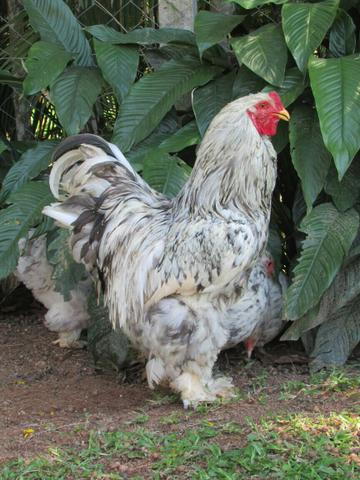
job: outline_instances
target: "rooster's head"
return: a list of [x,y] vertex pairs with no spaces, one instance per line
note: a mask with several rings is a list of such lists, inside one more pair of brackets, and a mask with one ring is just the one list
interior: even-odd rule
[[264,95],[263,99],[257,102],[246,111],[260,135],[274,136],[277,130],[277,126],[280,119],[288,121],[291,117],[285,108],[277,92],[273,91]]

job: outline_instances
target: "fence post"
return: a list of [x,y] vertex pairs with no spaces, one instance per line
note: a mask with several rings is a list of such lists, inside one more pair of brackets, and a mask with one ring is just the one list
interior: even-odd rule
[[159,27],[166,27],[181,28],[193,31],[194,25],[194,20],[197,10],[197,0],[159,0],[158,8],[159,22]]

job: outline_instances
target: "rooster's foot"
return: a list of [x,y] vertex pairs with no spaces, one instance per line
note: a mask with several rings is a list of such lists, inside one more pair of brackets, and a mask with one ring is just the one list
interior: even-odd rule
[[216,396],[216,397],[227,398],[232,398],[235,396],[233,383],[231,378],[224,377],[220,377],[218,378],[213,379],[208,383],[208,387],[212,394]]
[[202,382],[198,376],[192,373],[183,373],[171,383],[171,387],[180,392],[184,407],[185,410],[191,407],[195,409],[199,403],[208,403],[212,402],[216,400],[216,396],[211,392],[203,386]]
[[79,340],[75,340],[66,336],[63,336],[60,334],[58,339],[52,342],[52,344],[57,345],[61,348],[84,349],[83,348],[87,346],[87,342],[85,341]]

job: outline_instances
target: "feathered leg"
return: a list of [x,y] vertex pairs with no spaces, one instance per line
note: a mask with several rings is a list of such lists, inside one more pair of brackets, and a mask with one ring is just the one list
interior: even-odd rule
[[150,353],[147,369],[148,383],[151,388],[165,380],[169,380],[171,388],[180,393],[185,408],[194,407],[201,402],[212,402],[218,397],[227,397],[232,395],[232,384],[230,380],[224,377],[214,378],[212,372],[215,363],[222,346],[226,343],[226,335],[219,321],[218,314],[215,310],[208,306],[206,310],[185,304],[179,297],[165,299],[149,312],[143,335],[144,343],[148,345]]

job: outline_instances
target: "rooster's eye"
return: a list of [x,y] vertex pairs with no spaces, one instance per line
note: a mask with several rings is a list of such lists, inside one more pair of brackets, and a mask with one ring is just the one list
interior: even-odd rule
[[260,108],[264,108],[262,109],[267,108],[267,104],[265,103],[261,103],[260,106]]

